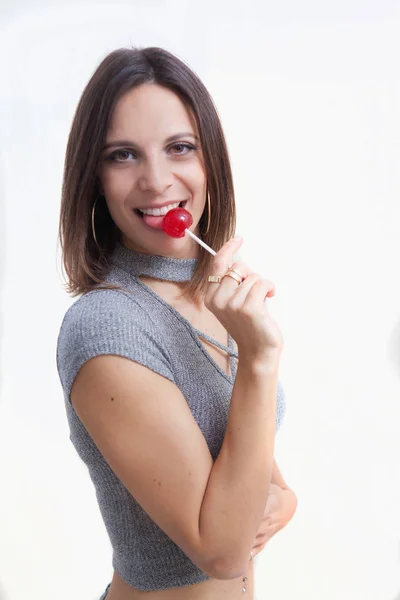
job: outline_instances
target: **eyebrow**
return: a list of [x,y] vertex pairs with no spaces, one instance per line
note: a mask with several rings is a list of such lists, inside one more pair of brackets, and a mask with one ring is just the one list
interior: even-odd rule
[[[136,146],[138,145],[129,140],[113,140],[108,142],[104,145],[103,150],[109,149],[109,147],[132,146]],[[166,139],[164,143],[170,143],[178,140],[184,137],[193,137],[196,141],[201,142],[198,136],[190,132],[184,132],[182,133],[174,134]]]

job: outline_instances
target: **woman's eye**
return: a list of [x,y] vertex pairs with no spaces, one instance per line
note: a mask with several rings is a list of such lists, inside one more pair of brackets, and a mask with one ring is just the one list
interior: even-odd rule
[[116,162],[126,162],[131,156],[133,159],[133,154],[131,151],[125,150],[120,150],[113,152],[109,157],[110,160]]
[[177,143],[172,146],[172,149],[175,150],[174,154],[176,154],[181,155],[186,154],[196,149],[196,147],[191,144],[187,143]]

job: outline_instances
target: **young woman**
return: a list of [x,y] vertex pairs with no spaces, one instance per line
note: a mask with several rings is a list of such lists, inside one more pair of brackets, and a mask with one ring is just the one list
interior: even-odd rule
[[[60,236],[69,292],[80,297],[65,314],[58,341],[57,358],[72,442],[88,469],[96,490],[99,506],[113,549],[114,576],[103,597],[109,600],[230,600],[253,597],[253,556],[290,520],[296,509],[296,497],[285,483],[274,460],[274,437],[284,412],[284,397],[278,374],[283,342],[281,332],[266,310],[265,299],[274,295],[274,284],[254,273],[246,263],[233,261],[242,241],[232,237],[236,225],[232,176],[224,137],[214,104],[201,81],[179,58],[160,48],[115,50],[102,61],[82,94],[71,128],[66,155],[60,223]],[[191,230],[218,252],[214,259],[188,236],[172,239],[161,228],[165,212],[182,205],[194,216]]]

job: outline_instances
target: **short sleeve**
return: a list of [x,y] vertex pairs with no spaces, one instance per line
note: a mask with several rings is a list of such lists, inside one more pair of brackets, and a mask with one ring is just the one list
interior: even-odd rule
[[81,367],[91,358],[101,355],[117,355],[135,361],[174,382],[174,378],[168,353],[162,341],[162,334],[137,301],[133,295],[122,291],[101,289],[92,291],[82,297],[69,308],[62,323],[57,344],[57,369],[66,396],[69,400],[73,383]]

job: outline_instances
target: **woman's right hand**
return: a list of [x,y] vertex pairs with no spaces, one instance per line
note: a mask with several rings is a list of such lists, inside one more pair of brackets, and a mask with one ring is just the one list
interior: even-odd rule
[[260,360],[279,355],[284,345],[283,337],[279,328],[268,312],[265,302],[267,297],[272,297],[275,293],[275,287],[272,281],[262,278],[241,261],[232,264],[234,254],[238,251],[243,241],[241,238],[231,238],[219,251],[214,258],[210,274],[224,276],[230,265],[244,276],[244,281],[240,284],[230,277],[223,277],[220,283],[209,282],[205,298],[205,305],[219,320],[237,343],[239,355],[251,360]]

